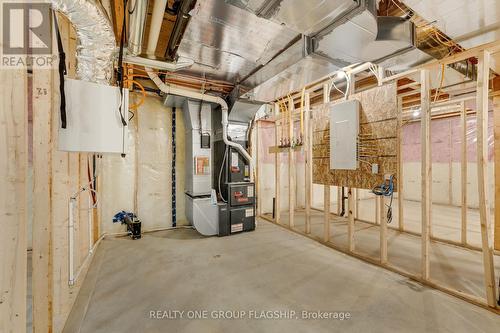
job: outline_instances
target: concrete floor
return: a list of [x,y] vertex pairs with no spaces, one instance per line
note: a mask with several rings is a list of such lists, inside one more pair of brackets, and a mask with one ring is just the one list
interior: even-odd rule
[[[497,332],[500,325],[500,316],[435,290],[424,287],[401,276],[340,253],[311,240],[265,221],[259,221],[256,231],[223,238],[202,238],[193,230],[177,230],[147,234],[140,240],[135,241],[125,238],[106,239],[101,243],[65,328],[65,332],[274,332],[330,332],[338,330],[350,332],[383,332],[392,331],[415,332]],[[248,316],[252,310],[261,311],[293,310],[297,312],[297,319],[213,319],[214,311],[226,311],[243,311]],[[150,311],[165,311],[169,310],[208,311],[207,319],[188,320],[186,311],[181,319],[150,319]],[[302,320],[302,311],[350,312],[350,320],[318,319]]]
[[[430,255],[430,277],[433,282],[468,294],[486,299],[483,275],[482,253],[480,252],[438,242],[431,242]],[[421,249],[421,237],[399,232],[391,227],[397,228],[397,219],[395,219],[388,230],[388,260],[390,265],[416,276],[420,275]],[[355,253],[374,260],[380,260],[380,233],[378,225],[356,221],[355,226]],[[344,250],[348,250],[348,224],[347,219],[332,216],[330,220],[330,243]],[[323,212],[313,210],[311,217],[311,235],[323,240],[324,225]],[[305,231],[305,214],[301,211],[297,211],[294,218],[296,230]],[[434,219],[440,223],[442,230],[453,230],[453,222],[443,219],[438,220],[436,215]],[[500,276],[500,256],[495,256],[496,277]],[[289,225],[288,212],[281,212],[282,224]]]

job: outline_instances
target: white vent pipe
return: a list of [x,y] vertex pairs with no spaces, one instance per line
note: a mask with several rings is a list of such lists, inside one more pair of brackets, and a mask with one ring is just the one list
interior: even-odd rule
[[251,171],[253,166],[253,159],[243,146],[229,140],[227,136],[228,116],[228,106],[225,100],[220,97],[211,95],[203,94],[199,92],[178,87],[167,84],[165,84],[151,68],[145,68],[150,78],[163,93],[176,95],[199,100],[214,103],[220,105],[222,114],[222,128],[223,130],[222,135],[224,143],[229,146],[233,147],[239,151],[245,158],[249,162]]
[[[220,97],[211,95],[203,94],[199,92],[174,86],[164,83],[153,70],[152,68],[144,67],[150,78],[162,92],[166,93],[214,103],[220,105],[222,114],[222,125],[223,131],[222,135],[224,143],[229,146],[233,147],[239,151],[243,155],[250,165],[250,174],[252,179],[253,159],[244,147],[236,143],[229,140],[227,135],[228,117],[228,106],[225,100]],[[157,45],[159,32],[161,28],[161,24],[154,24],[152,23],[148,38],[148,54],[151,50],[155,50]],[[152,18],[159,17],[163,18],[165,7],[161,4],[156,5],[156,2],[152,14]]]

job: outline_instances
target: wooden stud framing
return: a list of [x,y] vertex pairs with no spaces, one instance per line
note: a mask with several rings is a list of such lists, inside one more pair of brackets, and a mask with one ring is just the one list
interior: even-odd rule
[[[275,221],[278,225],[281,221],[280,216],[280,169],[281,165],[280,158],[280,154],[276,152],[275,157]],[[275,146],[280,146],[279,133],[280,129],[277,120],[275,123]],[[275,104],[275,116],[277,119],[279,115],[279,108],[278,104]]]
[[355,205],[354,204],[354,199],[352,191],[352,188],[348,188],[348,247],[350,252],[354,252],[355,248],[354,229],[354,217],[353,210]]
[[495,170],[494,174],[495,180],[495,194],[494,198],[495,202],[494,237],[494,247],[496,250],[500,250],[500,167],[499,169],[500,163],[500,96],[493,97],[494,134],[494,160]]
[[461,128],[461,242],[463,245],[467,244],[467,139],[466,141],[467,134],[466,109],[465,104],[463,101],[461,104],[461,112],[460,116]]
[[336,186],[337,192],[337,215],[340,216],[341,212],[342,199],[343,200],[345,199],[343,198],[342,197],[342,193],[341,188],[340,186]]
[[[331,201],[330,194],[330,186],[328,185],[324,185],[324,234],[323,238],[325,242],[328,242],[330,238],[330,205]],[[323,99],[325,104],[330,102],[329,90],[329,86],[327,82],[323,86]]]
[[379,217],[380,225],[380,261],[382,265],[386,264],[388,260],[387,239],[387,222],[385,212],[385,200],[384,196],[377,196],[376,201],[379,207],[378,211],[380,215]]
[[257,215],[260,216],[262,215],[262,194],[260,180],[261,182],[260,175],[260,170],[262,170],[261,162],[264,156],[259,156],[260,147],[261,143],[261,122],[257,120],[256,129],[256,143],[255,147],[252,147],[254,153],[256,157],[257,167],[255,170],[256,177],[255,183],[257,195]]
[[421,182],[421,222],[422,226],[421,237],[422,244],[421,249],[421,255],[422,265],[421,272],[423,280],[428,280],[430,275],[429,253],[430,243],[431,206],[431,191],[432,173],[430,135],[430,123],[431,117],[430,98],[429,94],[430,88],[429,70],[425,69],[421,71]]
[[398,186],[398,190],[397,194],[398,196],[397,200],[398,204],[398,227],[400,231],[404,231],[404,198],[403,169],[403,147],[402,143],[403,139],[402,124],[402,98],[398,98],[398,155],[398,169],[397,176]]
[[490,56],[487,51],[481,51],[479,55],[476,104],[477,110],[477,161],[478,179],[479,207],[482,247],[484,270],[484,281],[486,289],[487,302],[489,306],[496,307],[495,276],[493,258],[493,248],[490,237],[490,214],[488,198],[488,174],[487,170],[488,156],[488,111],[489,107],[488,92],[489,84]]
[[305,163],[305,231],[308,235],[311,231],[311,217],[310,217],[312,197],[312,149],[311,145],[312,141],[312,131],[310,127],[312,124],[310,120],[311,113],[310,108],[310,97],[309,93],[306,93],[304,98],[305,98],[304,123],[304,145],[305,153],[304,151]]
[[0,152],[0,210],[2,230],[0,236],[0,332],[26,332],[27,255],[27,189],[26,185],[28,157],[28,118],[26,93],[27,89],[27,78],[26,70],[8,69],[10,70],[0,70]]
[[51,182],[52,171],[51,152],[52,147],[51,140],[51,114],[53,109],[51,91],[53,84],[53,70],[33,70],[33,89],[32,93],[33,109],[37,111],[33,113],[33,219],[32,233],[33,237],[32,258],[33,273],[32,278],[33,312],[33,332],[47,332],[51,330],[51,323],[52,317],[50,304],[52,287],[51,250]]
[[[288,169],[289,201],[289,224],[291,228],[294,228],[295,198],[296,191],[295,184],[296,175],[295,166],[295,153],[294,149],[290,148],[288,152]],[[294,107],[293,100],[290,98],[288,105],[289,110],[288,115],[289,135],[290,145],[292,145],[292,140],[294,140],[294,123],[292,115],[294,111]]]

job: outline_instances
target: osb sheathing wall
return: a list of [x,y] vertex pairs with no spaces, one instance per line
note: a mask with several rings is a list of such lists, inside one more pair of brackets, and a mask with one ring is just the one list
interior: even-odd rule
[[[369,143],[375,145],[376,157],[363,158],[364,162],[359,162],[358,170],[330,170],[330,136],[329,132],[330,124],[329,120],[330,106],[344,101],[343,99],[334,101],[328,104],[319,106],[312,112],[313,116],[313,182],[325,185],[343,186],[352,188],[371,189],[384,182],[384,174],[394,174],[395,187],[398,183],[396,178],[398,162],[398,118],[397,114],[398,110],[396,91],[396,84],[390,84],[351,95],[349,99],[360,101],[361,105],[360,118],[360,143]],[[379,174],[372,174],[371,164],[377,163],[379,167]]]

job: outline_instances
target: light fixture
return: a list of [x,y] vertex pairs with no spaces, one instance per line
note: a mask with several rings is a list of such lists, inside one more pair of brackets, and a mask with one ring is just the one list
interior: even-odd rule
[[415,118],[419,116],[420,114],[420,109],[418,108],[419,109],[415,109],[413,112],[413,117]]
[[340,79],[345,79],[347,75],[346,74],[344,71],[338,71],[336,74],[337,78]]

